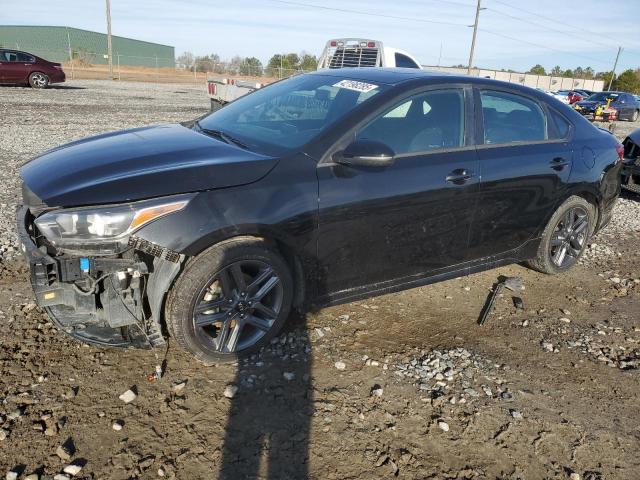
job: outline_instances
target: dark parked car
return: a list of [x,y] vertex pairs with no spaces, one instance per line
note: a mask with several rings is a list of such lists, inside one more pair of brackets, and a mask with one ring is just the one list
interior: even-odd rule
[[636,129],[623,141],[624,151],[624,165],[622,169],[622,187],[634,193],[640,194],[640,129]]
[[258,350],[277,334],[293,308],[302,309],[346,302],[409,288],[525,260],[536,269],[551,274],[565,272],[580,259],[590,236],[609,222],[620,188],[621,144],[568,107],[539,91],[488,79],[430,73],[411,69],[344,69],[300,75],[256,91],[195,122],[147,127],[89,137],[46,152],[22,166],[23,204],[16,218],[38,304],[46,309],[55,325],[78,339],[105,345],[162,345],[164,325],[177,342],[205,363],[225,360]]
[[26,52],[6,49],[0,49],[0,84],[28,84],[34,88],[44,88],[53,83],[60,83],[65,81],[65,74],[60,63],[51,62]]
[[592,115],[599,106],[605,106],[610,99],[610,106],[618,111],[618,120],[625,120],[636,121],[640,114],[640,102],[631,94],[623,92],[606,91],[595,93],[584,100],[580,101],[575,104],[576,109],[582,114],[587,116]]

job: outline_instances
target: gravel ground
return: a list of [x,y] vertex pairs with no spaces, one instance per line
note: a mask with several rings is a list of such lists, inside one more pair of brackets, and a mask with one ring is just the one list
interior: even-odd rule
[[[33,302],[24,266],[14,256],[13,211],[19,196],[18,165],[43,150],[85,135],[146,124],[188,120],[208,111],[208,101],[203,89],[188,85],[168,85],[79,81],[45,91],[0,87],[0,156],[5,166],[0,172],[0,244],[4,253],[0,260],[0,475],[22,478],[170,478],[369,479],[373,478],[442,479],[637,479],[640,466],[640,419],[637,414],[640,354],[640,260],[636,252],[640,234],[640,200],[625,194],[616,207],[614,221],[593,242],[583,262],[567,275],[548,277],[515,265],[434,285],[323,310],[290,320],[289,328],[262,353],[238,364],[205,368],[170,343],[167,351],[107,350],[81,345],[59,334]],[[487,324],[480,328],[474,322],[497,275],[521,276],[526,289],[519,293],[525,308],[516,308],[511,293],[501,295]],[[621,123],[615,132],[620,136],[639,125]],[[150,374],[166,361],[164,377],[154,380]],[[131,389],[127,404],[120,396]]]

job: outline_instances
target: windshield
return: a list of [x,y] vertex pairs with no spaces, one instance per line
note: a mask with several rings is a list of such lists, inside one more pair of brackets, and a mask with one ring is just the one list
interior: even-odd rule
[[198,126],[204,131],[215,131],[242,142],[249,149],[275,155],[301,147],[320,134],[326,127],[335,122],[354,109],[387,88],[385,85],[348,80],[337,77],[314,74],[297,76],[271,85],[240,98],[200,120]]
[[606,92],[598,92],[588,97],[587,100],[592,101],[605,101],[609,99],[613,99],[614,102],[618,97],[619,95],[618,93]]

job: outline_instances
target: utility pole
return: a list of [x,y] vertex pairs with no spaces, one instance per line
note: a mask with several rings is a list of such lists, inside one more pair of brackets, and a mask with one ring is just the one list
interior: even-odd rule
[[622,50],[622,47],[620,46],[619,45],[618,50],[615,60],[611,77],[610,76],[610,81],[607,90],[611,90],[611,88],[612,82],[615,76],[615,72],[620,54]]
[[473,63],[474,53],[477,31],[478,26],[479,14],[481,10],[481,0],[477,0],[477,5],[475,17],[475,21],[473,25],[473,33],[471,46],[468,66],[467,75],[471,73]]
[[440,67],[441,60],[442,54],[442,49],[443,45],[441,41],[439,55],[438,59],[438,63],[437,66]]
[[107,30],[107,50],[109,70],[109,78],[113,80],[113,73],[112,50],[112,46],[111,23],[110,0],[106,0],[106,8]]
[[68,27],[66,29],[68,44],[68,51],[69,59],[71,70],[71,79],[74,79],[74,65],[72,53],[70,38]]

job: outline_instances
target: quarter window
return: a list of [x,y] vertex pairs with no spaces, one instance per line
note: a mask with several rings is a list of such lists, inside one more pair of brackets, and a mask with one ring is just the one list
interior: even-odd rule
[[535,102],[519,95],[496,91],[488,91],[481,91],[481,97],[484,131],[484,144],[497,144],[542,141],[548,138],[547,133],[546,118],[540,106]]
[[570,128],[570,123],[561,115],[553,110],[549,110],[550,114],[550,118],[555,128],[555,133],[554,138],[562,139],[566,138],[569,134]]
[[357,134],[357,139],[377,140],[384,143],[393,149],[396,154],[404,154],[460,147],[464,146],[464,92],[460,89],[445,89],[431,91],[419,94],[404,100],[391,108],[370,123]]

